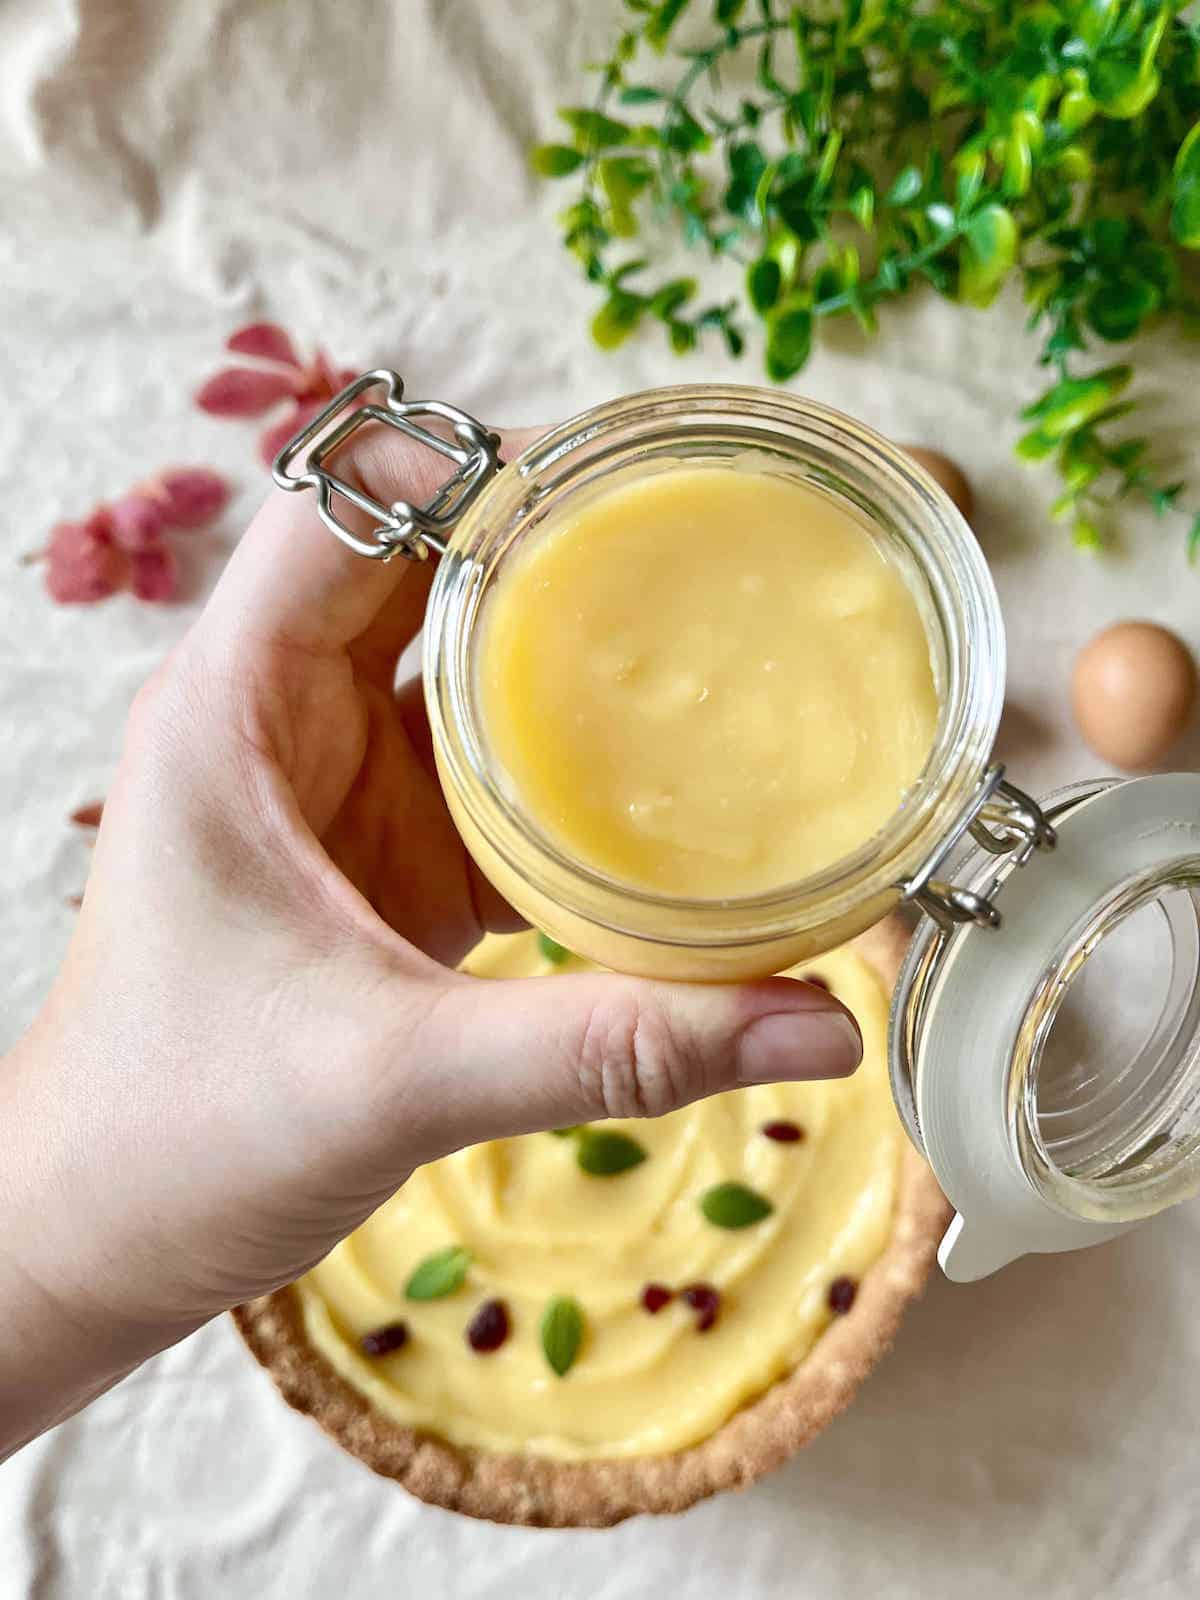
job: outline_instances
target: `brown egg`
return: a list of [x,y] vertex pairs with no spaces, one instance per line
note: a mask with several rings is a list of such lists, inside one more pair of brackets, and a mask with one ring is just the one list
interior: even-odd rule
[[943,489],[965,518],[970,521],[974,511],[974,497],[970,482],[954,461],[939,452],[911,445],[902,445],[902,449],[928,473]]
[[1096,756],[1118,768],[1134,770],[1158,766],[1184,732],[1193,711],[1197,687],[1196,666],[1190,651],[1178,636],[1163,627],[1142,620],[1117,623],[1099,633],[1078,653],[1072,679],[1072,707],[1079,731]]

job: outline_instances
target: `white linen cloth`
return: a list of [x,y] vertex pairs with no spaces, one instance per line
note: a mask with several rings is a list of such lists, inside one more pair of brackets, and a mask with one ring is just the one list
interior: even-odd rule
[[[557,244],[552,218],[564,194],[528,176],[527,146],[553,136],[555,104],[584,96],[582,71],[616,26],[617,0],[412,0],[252,5],[223,0],[6,0],[0,11],[0,741],[1,1047],[17,1036],[43,996],[72,927],[63,897],[82,886],[88,851],[66,814],[107,787],[130,695],[186,624],[265,485],[253,427],[205,417],[190,402],[231,328],[252,315],[274,316],[347,363],[396,365],[413,394],[447,398],[496,423],[538,423],[643,385],[705,379],[760,380],[754,356],[735,364],[714,348],[680,363],[652,336],[605,357],[586,337],[595,300]],[[1065,1258],[1028,1260],[973,1288],[936,1282],[850,1413],[789,1467],[745,1494],[720,1497],[675,1520],[637,1520],[605,1534],[494,1529],[421,1506],[338,1450],[285,1407],[221,1320],[0,1469],[0,1596],[90,1600],[426,1595],[774,1600],[844,1596],[1168,1600],[1200,1586],[1200,1220],[1186,1207],[1109,1246]],[[1066,679],[1074,650],[1099,625],[1123,615],[1153,616],[1200,646],[1199,575],[1184,564],[1180,531],[1129,513],[1126,546],[1102,562],[1081,557],[1045,518],[1050,486],[1011,459],[1015,409],[1039,383],[1015,298],[983,315],[924,299],[885,313],[878,341],[833,328],[801,386],[902,439],[948,450],[969,471],[979,497],[978,530],[1001,590],[1009,632],[1011,705],[1001,748],[1017,781],[1037,791],[1097,769],[1070,728]],[[19,558],[50,526],[171,462],[215,463],[240,485],[219,537],[190,536],[190,599],[175,608],[144,607],[123,596],[89,610],[54,608]],[[1141,358],[1162,456],[1186,468],[1200,411],[1190,348],[1163,336]]]

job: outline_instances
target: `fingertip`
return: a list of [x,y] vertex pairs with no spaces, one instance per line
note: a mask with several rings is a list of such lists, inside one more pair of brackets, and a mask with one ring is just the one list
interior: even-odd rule
[[756,1017],[742,1030],[737,1047],[738,1082],[749,1085],[781,1081],[837,1079],[851,1075],[861,1063],[863,1052],[862,1035],[852,1014],[839,1004],[771,1012]]

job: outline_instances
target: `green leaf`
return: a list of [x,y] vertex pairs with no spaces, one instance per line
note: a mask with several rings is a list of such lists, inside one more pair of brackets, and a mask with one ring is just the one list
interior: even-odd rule
[[616,348],[633,332],[645,308],[645,301],[640,297],[617,290],[604,304],[594,318],[591,327],[592,336],[599,347],[606,350]]
[[697,281],[693,278],[682,278],[670,282],[662,286],[650,299],[648,309],[651,314],[665,321],[672,320],[676,311],[695,295],[697,288]]
[[863,184],[854,190],[849,201],[851,212],[862,228],[869,232],[873,226],[875,206],[875,191],[869,184]]
[[572,130],[576,137],[576,143],[581,150],[589,151],[623,144],[628,140],[631,130],[628,124],[615,120],[595,110],[579,108],[560,108],[558,115]]
[[561,965],[571,959],[571,952],[567,949],[554,941],[546,933],[538,932],[538,945],[539,953],[546,959],[556,965]]
[[1163,517],[1175,508],[1177,500],[1185,487],[1184,482],[1176,482],[1154,489],[1150,495],[1150,504],[1156,516]]
[[802,307],[775,311],[769,319],[765,363],[768,376],[775,382],[785,382],[801,370],[807,362],[811,349],[813,319],[811,309]]
[[574,1298],[567,1296],[556,1296],[549,1301],[541,1322],[541,1342],[548,1364],[559,1377],[564,1377],[576,1361],[583,1339],[585,1324],[582,1309]]
[[405,1287],[406,1298],[416,1301],[427,1301],[442,1298],[456,1291],[462,1284],[472,1260],[471,1253],[463,1247],[452,1245],[427,1256],[412,1272]]
[[1095,99],[1084,89],[1075,89],[1064,95],[1059,105],[1057,119],[1064,132],[1071,133],[1078,132],[1088,124],[1097,113],[1098,109]]
[[727,156],[730,181],[723,198],[724,207],[734,216],[756,223],[760,215],[756,196],[759,183],[767,166],[766,158],[760,146],[754,140],[746,140],[729,146]]
[[819,239],[823,210],[815,204],[811,184],[807,178],[802,178],[782,186],[770,196],[780,217],[801,242],[810,243]]
[[1093,551],[1102,548],[1103,540],[1099,527],[1090,519],[1080,516],[1075,522],[1072,531],[1072,541],[1078,549]]
[[831,182],[843,141],[842,133],[835,129],[827,136],[814,181],[814,190],[819,193],[825,190]]
[[1192,128],[1179,147],[1173,166],[1173,196],[1170,224],[1172,236],[1187,249],[1200,249],[1200,120]]
[[1196,514],[1192,521],[1186,539],[1186,555],[1189,563],[1194,562],[1200,549],[1200,514]]
[[585,160],[583,153],[570,146],[550,143],[538,146],[533,149],[530,156],[531,165],[534,171],[544,177],[562,177],[574,172]]
[[748,1187],[736,1182],[726,1182],[710,1188],[700,1198],[700,1208],[705,1218],[713,1225],[730,1230],[737,1230],[759,1222],[772,1213],[774,1207],[767,1199]]
[[624,87],[619,96],[621,103],[628,105],[648,104],[661,102],[669,97],[662,91],[648,86],[631,86]]
[[1103,283],[1088,297],[1084,308],[1088,323],[1099,336],[1111,342],[1130,339],[1138,330],[1142,322],[1158,308],[1161,298],[1160,292],[1150,281],[1126,274]]
[[908,205],[920,194],[923,180],[920,169],[913,164],[902,169],[896,177],[884,198],[885,204],[895,207],[902,207]]
[[651,181],[653,173],[645,158],[637,156],[604,157],[597,163],[597,176],[611,204],[617,207],[626,207]]
[[1065,520],[1074,512],[1078,497],[1074,489],[1068,488],[1055,499],[1050,508],[1050,514],[1051,520],[1058,522]]
[[1034,159],[1041,151],[1044,140],[1044,129],[1039,116],[1033,110],[1021,110],[1013,114],[1006,150],[1002,184],[1006,195],[1016,197],[1023,196],[1029,191],[1033,170]]
[[969,303],[982,306],[991,302],[1015,262],[1019,238],[1019,231],[1011,212],[1003,206],[994,203],[982,206],[965,225],[959,284],[960,295]]
[[646,1159],[647,1152],[636,1140],[619,1132],[582,1128],[577,1136],[577,1161],[580,1168],[590,1176],[603,1177],[618,1175],[639,1165]]
[[769,257],[761,257],[750,265],[747,271],[747,293],[754,310],[762,315],[771,309],[779,299],[782,283],[782,273],[778,262]]
[[1113,53],[1099,56],[1093,60],[1088,72],[1088,88],[1100,109],[1113,118],[1128,120],[1140,114],[1155,96],[1160,86],[1160,76],[1154,66],[1144,65],[1136,53]]
[[1063,379],[1021,412],[1022,419],[1037,422],[1037,432],[1054,441],[1097,417],[1128,384],[1132,376],[1132,370],[1127,364],[1104,369],[1085,378]]
[[616,156],[603,158],[597,164],[596,175],[609,207],[605,220],[612,233],[618,237],[632,237],[638,230],[631,203],[652,180],[652,171],[646,160],[638,156]]
[[656,6],[645,28],[645,38],[652,48],[661,53],[665,47],[669,34],[677,19],[686,8],[691,0],[662,0],[662,3]]
[[669,149],[682,155],[708,149],[711,143],[710,137],[698,120],[682,106],[677,106],[664,128],[663,139]]
[[745,0],[716,0],[714,11],[714,16],[717,23],[724,26],[732,26],[738,19],[744,8]]

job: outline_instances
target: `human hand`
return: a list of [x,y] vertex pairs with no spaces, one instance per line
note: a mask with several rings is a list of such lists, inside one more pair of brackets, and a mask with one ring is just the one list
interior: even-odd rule
[[[399,559],[385,566],[353,556],[322,529],[307,497],[274,494],[245,535],[200,619],[136,701],[117,778],[107,801],[76,935],[44,1012],[5,1065],[0,1107],[10,1158],[0,1192],[10,1218],[9,1283],[26,1285],[29,1337],[57,1317],[57,1380],[40,1364],[40,1410],[17,1355],[0,1356],[0,1418],[25,1406],[24,1436],[224,1308],[298,1277],[400,1185],[415,1166],[472,1142],[612,1116],[663,1113],[699,1096],[771,1079],[841,1075],[861,1053],[856,1027],[832,996],[785,978],[732,987],[663,984],[608,975],[566,976],[552,983],[475,981],[449,969],[485,930],[520,925],[468,858],[441,799],[417,683],[393,691],[396,658],[420,628],[431,571]],[[374,429],[347,451],[363,485],[382,499],[427,497],[439,469],[414,447]],[[508,434],[509,458],[535,435]]]

